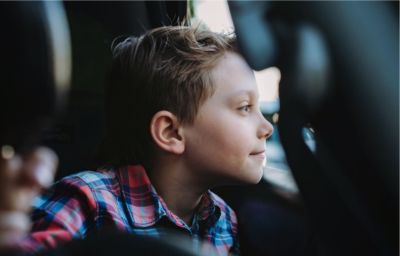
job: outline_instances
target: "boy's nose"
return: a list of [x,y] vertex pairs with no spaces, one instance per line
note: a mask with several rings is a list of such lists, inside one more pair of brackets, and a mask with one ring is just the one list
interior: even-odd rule
[[273,130],[274,130],[272,125],[269,121],[265,119],[263,115],[261,113],[261,122],[259,130],[259,135],[258,135],[260,139],[267,139],[273,134]]

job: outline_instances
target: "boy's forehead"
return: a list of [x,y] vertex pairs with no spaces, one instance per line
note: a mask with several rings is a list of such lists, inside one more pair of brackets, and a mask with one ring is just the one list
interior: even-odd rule
[[212,71],[212,77],[213,81],[216,91],[224,91],[224,94],[228,94],[234,96],[236,95],[253,93],[256,88],[256,83],[253,71],[251,69],[240,54],[228,52],[224,56],[217,64]]
[[251,70],[245,60],[239,53],[227,51],[222,57],[217,65],[217,70],[219,65],[220,69],[221,68],[229,66],[231,68],[236,69],[240,69]]

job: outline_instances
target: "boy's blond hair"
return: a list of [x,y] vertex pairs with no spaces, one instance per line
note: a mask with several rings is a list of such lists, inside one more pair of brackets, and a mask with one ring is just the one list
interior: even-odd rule
[[213,94],[214,86],[210,74],[212,69],[220,58],[228,51],[237,51],[234,45],[235,39],[232,35],[215,33],[201,27],[177,26],[166,26],[151,30],[139,37],[129,37],[113,46],[113,63],[109,83],[106,89],[106,108],[107,120],[106,135],[98,155],[101,164],[114,167],[129,164],[146,164],[152,155],[151,149],[152,141],[149,131],[149,126],[151,119],[155,113],[161,110],[166,110],[175,114],[181,123],[192,123],[201,103]]

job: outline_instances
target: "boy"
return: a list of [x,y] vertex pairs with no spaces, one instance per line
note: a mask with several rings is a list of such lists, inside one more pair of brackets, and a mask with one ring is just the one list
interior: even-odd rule
[[159,236],[171,228],[188,234],[192,237],[212,243],[219,255],[238,254],[237,221],[235,213],[223,200],[208,189],[219,185],[237,183],[258,183],[262,176],[262,166],[265,159],[264,141],[272,134],[272,125],[263,118],[258,106],[258,92],[252,71],[237,52],[232,38],[197,28],[179,26],[158,28],[147,32],[139,38],[129,37],[115,46],[113,52],[113,64],[106,94],[107,131],[99,153],[102,168],[96,171],[86,171],[64,178],[34,202],[33,225],[31,233],[21,245],[25,251],[37,251],[56,246],[71,239],[82,238],[100,230],[113,228],[133,234]]

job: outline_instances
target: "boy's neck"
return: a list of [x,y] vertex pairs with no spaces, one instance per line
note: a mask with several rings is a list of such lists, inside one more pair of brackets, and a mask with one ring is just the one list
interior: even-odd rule
[[153,164],[150,172],[149,173],[149,177],[158,194],[162,197],[169,209],[175,214],[181,218],[184,222],[190,226],[194,212],[200,201],[203,195],[208,189],[207,187],[197,184],[196,179],[193,174],[181,161],[174,159],[159,159],[159,161],[154,161],[159,164]]

